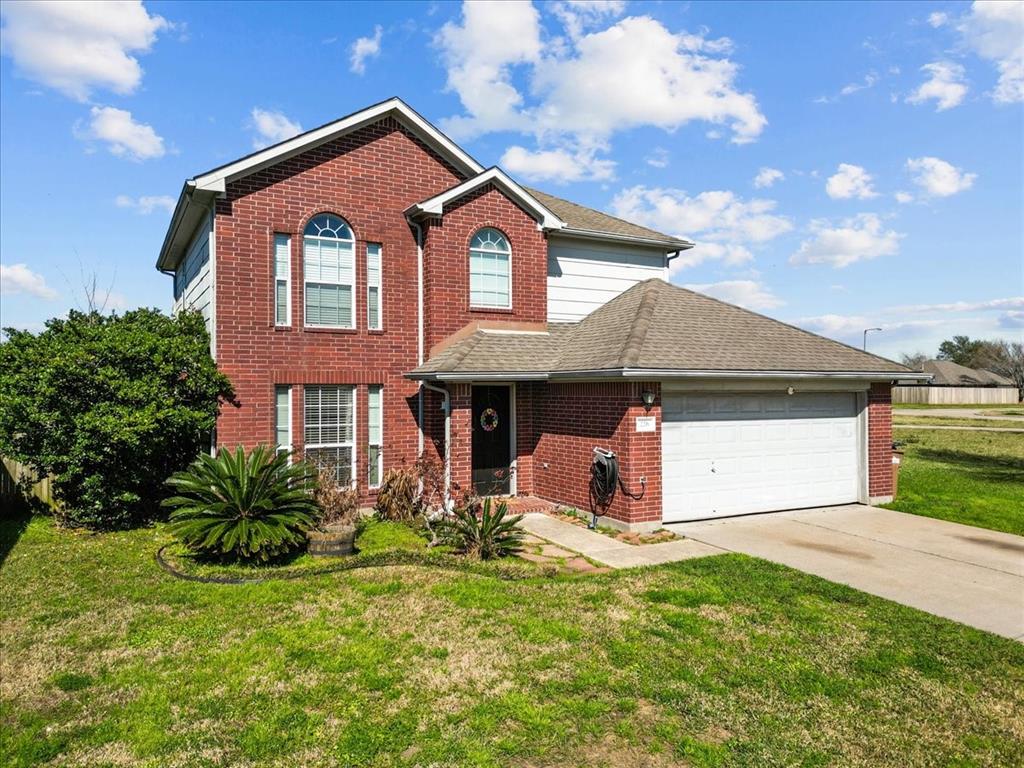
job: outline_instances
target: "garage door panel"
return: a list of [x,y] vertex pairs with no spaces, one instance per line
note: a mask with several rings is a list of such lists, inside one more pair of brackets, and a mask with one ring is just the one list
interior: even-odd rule
[[806,506],[845,503],[857,500],[859,455],[857,441],[855,396],[851,393],[803,393],[796,395],[666,395],[663,400],[663,478],[664,520],[669,521],[709,518]]

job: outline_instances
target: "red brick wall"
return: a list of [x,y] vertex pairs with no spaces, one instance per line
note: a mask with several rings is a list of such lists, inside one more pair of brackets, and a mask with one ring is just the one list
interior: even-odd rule
[[[357,385],[357,476],[365,499],[370,498],[366,488],[367,384],[384,384],[384,467],[415,460],[418,444],[416,384],[401,375],[417,365],[417,256],[415,235],[402,214],[409,205],[460,182],[462,176],[391,117],[229,185],[226,198],[218,202],[215,222],[217,361],[234,383],[240,406],[226,408],[217,425],[219,445],[271,443],[273,439],[273,390],[275,383],[293,385],[293,440],[298,448],[302,441],[302,383],[348,383]],[[356,235],[356,329],[339,331],[303,328],[302,232],[309,218],[320,212],[332,212],[346,219]],[[282,328],[274,325],[272,255],[274,233],[292,235],[291,326]],[[366,330],[366,242],[383,244],[382,331]]]
[[[589,482],[593,447],[612,449],[618,456],[621,476],[630,492],[639,493],[641,476],[647,479],[647,489],[642,500],[631,500],[618,491],[607,515],[621,521],[633,523],[661,521],[661,498],[660,387],[658,383],[615,382],[575,384],[534,384],[532,388],[534,437],[532,441],[518,437],[519,462],[527,467],[533,493],[548,499],[572,505],[589,512]],[[656,417],[656,432],[636,433],[635,417],[647,415]],[[640,395],[646,388],[658,394],[655,404],[649,413],[643,409]]]
[[867,399],[868,435],[868,455],[869,497],[885,497],[893,495],[892,476],[892,428],[891,385],[886,383],[874,383],[870,388]]
[[[487,320],[545,322],[547,315],[547,241],[532,218],[492,185],[488,184],[445,207],[443,216],[430,221],[425,233],[425,276],[426,304],[426,345],[427,349],[473,321]],[[471,309],[469,301],[468,248],[473,235],[482,227],[494,227],[505,234],[511,247],[512,305],[511,310]]]

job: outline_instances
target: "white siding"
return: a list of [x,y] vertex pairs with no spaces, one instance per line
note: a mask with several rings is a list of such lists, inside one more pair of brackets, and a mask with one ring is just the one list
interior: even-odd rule
[[208,332],[213,333],[212,322],[212,289],[210,247],[210,223],[208,219],[197,232],[185,256],[174,275],[175,313],[184,309],[193,309],[200,312],[206,321]]
[[577,321],[640,281],[655,278],[667,279],[668,272],[665,252],[625,244],[617,245],[566,238],[551,238],[548,248],[548,321]]

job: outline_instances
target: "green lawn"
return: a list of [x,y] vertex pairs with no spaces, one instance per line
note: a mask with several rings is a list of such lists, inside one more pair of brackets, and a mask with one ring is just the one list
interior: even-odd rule
[[1016,534],[1024,536],[1024,434],[987,432],[968,430],[928,430],[896,429],[893,437],[904,445],[906,454],[901,470],[897,497],[889,507],[898,510]]
[[1005,418],[988,418],[984,419],[976,418],[961,418],[934,416],[905,416],[896,414],[893,418],[895,424],[906,425],[931,426],[956,426],[979,427],[991,429],[1024,429],[1024,421]]
[[99,536],[61,532],[40,517],[25,525],[7,519],[0,527],[0,698],[0,765],[288,766],[544,766],[895,765],[1002,766],[1024,764],[1024,646],[766,562],[734,554],[599,576],[509,581],[423,566],[383,567],[236,587],[178,581],[157,568],[152,554],[167,538],[160,528]]

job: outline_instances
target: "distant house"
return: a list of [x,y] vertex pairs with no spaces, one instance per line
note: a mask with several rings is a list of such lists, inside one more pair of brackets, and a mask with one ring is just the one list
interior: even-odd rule
[[927,360],[921,366],[924,373],[931,374],[931,382],[900,382],[893,389],[893,403],[962,404],[1018,403],[1020,394],[1013,381],[988,370],[968,368],[951,361],[941,360]]

